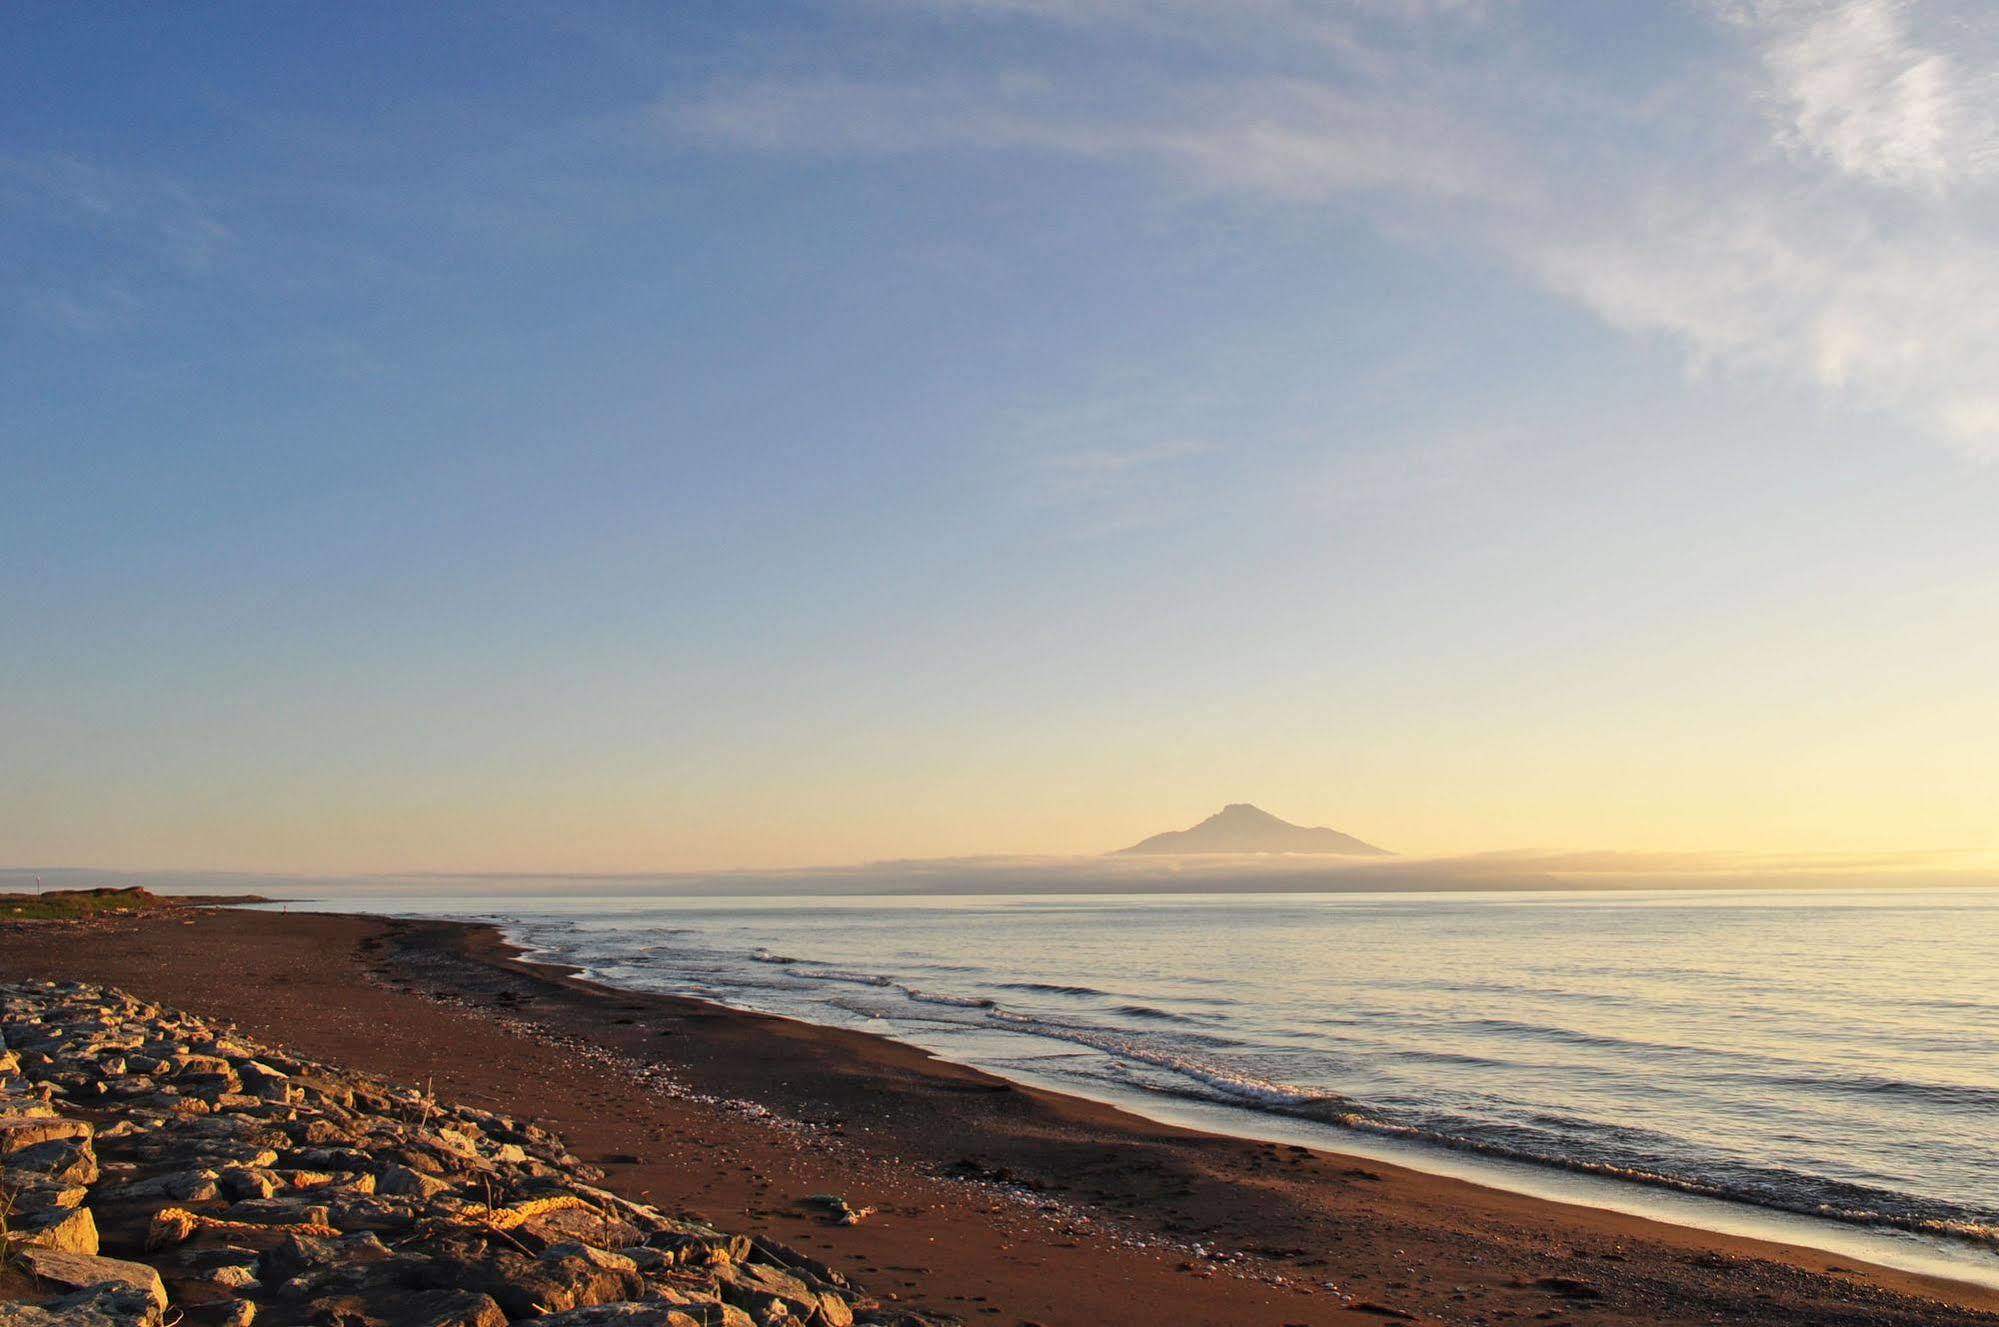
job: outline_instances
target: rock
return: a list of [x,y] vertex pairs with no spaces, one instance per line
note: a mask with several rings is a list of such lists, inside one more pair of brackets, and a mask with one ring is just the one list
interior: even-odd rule
[[288,1075],[258,1060],[248,1059],[237,1063],[235,1067],[240,1080],[246,1090],[262,1098],[282,1101],[286,1099],[290,1084]]
[[794,1319],[800,1322],[818,1320],[832,1327],[851,1327],[852,1314],[845,1302],[835,1295],[822,1295],[791,1274],[771,1265],[748,1263],[727,1268],[717,1273],[724,1301],[745,1309],[759,1321],[768,1322],[780,1319]]
[[172,1171],[120,1186],[110,1195],[122,1199],[155,1198],[170,1198],[185,1202],[207,1202],[218,1196],[217,1172],[209,1169]]
[[611,1252],[579,1242],[571,1241],[552,1245],[541,1254],[543,1262],[558,1259],[579,1259],[597,1270],[629,1275],[637,1272],[637,1264],[633,1259],[620,1253]]
[[259,1278],[266,1281],[284,1281],[304,1273],[328,1268],[384,1260],[392,1254],[376,1235],[370,1233],[361,1233],[334,1239],[288,1234],[276,1245],[263,1254],[259,1264]]
[[754,1243],[753,1256],[780,1266],[821,1289],[828,1287],[844,1289],[849,1286],[845,1276],[818,1259],[775,1241],[760,1237]]
[[703,1317],[687,1309],[656,1301],[622,1301],[553,1314],[536,1320],[537,1327],[702,1327]]
[[672,1254],[681,1266],[704,1266],[743,1261],[750,1255],[751,1241],[745,1236],[733,1236],[685,1223],[677,1223],[675,1228],[650,1235],[645,1242],[650,1246]]
[[344,1107],[351,1107],[354,1102],[354,1090],[351,1086],[320,1075],[308,1074],[293,1074],[289,1086],[300,1095],[300,1100],[308,1102],[328,1102]]
[[[167,1290],[185,1327],[248,1327],[259,1318],[328,1327],[495,1327],[536,1318],[565,1327],[846,1327],[855,1321],[838,1272],[800,1253],[666,1215],[597,1186],[603,1172],[573,1156],[549,1130],[316,1064],[99,987],[0,982],[0,1180],[15,1197],[14,1236],[39,1239],[42,1257],[71,1256],[73,1294],[56,1303],[0,1306],[0,1327],[159,1327]],[[127,1238],[148,1215],[173,1229],[132,1282],[80,1285],[81,1280],[132,1264],[97,1258],[93,1197],[110,1202],[114,1234]],[[70,1100],[90,1100],[98,1130],[64,1117]],[[487,1203],[530,1216],[494,1222]],[[212,1230],[209,1218],[241,1224]],[[870,1300],[868,1323],[883,1320]]]
[[494,1293],[510,1317],[520,1317],[538,1305],[541,1312],[553,1312],[633,1298],[643,1292],[643,1284],[633,1260],[573,1242],[553,1245],[539,1256],[532,1271]]
[[268,1199],[280,1192],[281,1186],[277,1177],[268,1171],[237,1167],[232,1167],[221,1171],[219,1178],[219,1185],[223,1192],[233,1199]]
[[223,1214],[227,1219],[250,1222],[262,1225],[331,1225],[330,1208],[321,1204],[289,1198],[248,1199],[231,1204]]
[[86,1144],[92,1139],[93,1128],[88,1122],[64,1118],[7,1116],[0,1118],[0,1156],[11,1157],[27,1149],[54,1142],[73,1140]]
[[448,1182],[402,1165],[391,1165],[384,1168],[375,1179],[375,1192],[387,1195],[404,1195],[427,1199],[451,1191],[453,1186]]
[[91,1210],[79,1206],[74,1208],[49,1208],[28,1219],[14,1218],[15,1229],[11,1233],[25,1244],[63,1252],[89,1256],[99,1254],[100,1239]]
[[507,1318],[497,1303],[487,1294],[461,1290],[423,1291],[404,1300],[397,1321],[410,1324],[414,1327],[506,1327]]
[[236,1081],[236,1074],[227,1060],[218,1056],[184,1053],[167,1056],[165,1074],[175,1078],[199,1078],[208,1077]]
[[660,1250],[645,1245],[627,1246],[620,1251],[630,1259],[641,1272],[670,1268],[675,1261],[672,1256]]
[[107,1285],[99,1285],[50,1301],[38,1304],[0,1303],[0,1327],[161,1327],[163,1320],[161,1307],[149,1296],[140,1292]]
[[642,1242],[647,1234],[635,1226],[609,1214],[606,1209],[567,1208],[542,1214],[524,1223],[520,1230],[548,1245],[574,1241],[602,1248],[622,1248]]
[[40,1280],[74,1290],[108,1285],[120,1290],[144,1294],[162,1311],[167,1306],[167,1296],[159,1274],[149,1266],[139,1263],[30,1246],[18,1250],[23,1265]]
[[8,1161],[9,1167],[37,1175],[39,1182],[61,1186],[93,1184],[99,1177],[99,1169],[87,1134],[39,1142],[23,1147],[11,1154]]

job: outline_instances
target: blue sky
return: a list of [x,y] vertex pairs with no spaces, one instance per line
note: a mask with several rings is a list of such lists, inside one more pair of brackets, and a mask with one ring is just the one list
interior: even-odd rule
[[1416,853],[1538,847],[1835,851],[1985,846],[1999,705],[1998,17],[1980,3],[1778,0],[1648,5],[1362,0],[1347,4],[877,0],[843,5],[38,7],[9,14],[0,59],[15,107],[0,135],[1,546],[0,857],[12,863],[307,870],[633,870],[1107,848],[1241,800]]

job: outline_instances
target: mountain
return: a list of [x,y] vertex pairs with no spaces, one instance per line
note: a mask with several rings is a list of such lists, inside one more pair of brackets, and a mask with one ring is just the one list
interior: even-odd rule
[[1355,856],[1387,856],[1393,854],[1331,828],[1296,826],[1248,804],[1232,804],[1190,829],[1159,833],[1122,850],[1118,854],[1230,854],[1253,853],[1335,854]]

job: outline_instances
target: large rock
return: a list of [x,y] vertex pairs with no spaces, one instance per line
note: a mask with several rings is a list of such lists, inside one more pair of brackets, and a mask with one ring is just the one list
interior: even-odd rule
[[645,1288],[633,1260],[574,1242],[552,1245],[531,1262],[512,1254],[496,1253],[487,1261],[483,1285],[475,1286],[491,1293],[511,1320],[636,1298]]
[[72,1208],[55,1207],[43,1210],[26,1219],[18,1219],[12,1234],[15,1239],[29,1245],[69,1253],[89,1256],[98,1254],[101,1240],[90,1209],[79,1206]]
[[51,1117],[9,1116],[0,1118],[0,1156],[12,1156],[26,1149],[62,1140],[77,1140],[86,1147],[92,1136],[92,1126],[86,1121]]
[[399,1304],[397,1320],[418,1327],[506,1327],[508,1317],[491,1297],[482,1293],[459,1290],[440,1290],[416,1293]]
[[73,1290],[104,1286],[145,1295],[163,1311],[168,1303],[165,1288],[157,1271],[144,1264],[27,1245],[17,1251],[23,1265],[40,1280]]
[[36,1304],[0,1303],[0,1327],[163,1327],[162,1309],[151,1297],[140,1292],[111,1286],[96,1286],[54,1300]]
[[87,1134],[43,1141],[18,1149],[9,1158],[9,1167],[35,1174],[42,1183],[59,1186],[90,1185],[99,1178],[99,1168]]
[[561,1312],[537,1319],[535,1327],[704,1327],[707,1319],[699,1307],[689,1309],[658,1301],[624,1301]]
[[853,1316],[845,1301],[835,1294],[820,1294],[796,1276],[770,1265],[751,1263],[725,1267],[717,1272],[723,1299],[747,1311],[757,1320],[767,1322],[781,1319],[821,1323],[828,1327],[851,1327]]
[[451,1191],[453,1186],[448,1182],[405,1166],[392,1164],[383,1169],[376,1181],[376,1191],[385,1195],[407,1196],[426,1199]]

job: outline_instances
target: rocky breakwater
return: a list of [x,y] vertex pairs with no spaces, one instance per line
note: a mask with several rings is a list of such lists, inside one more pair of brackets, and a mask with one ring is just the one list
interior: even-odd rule
[[207,1022],[95,986],[23,982],[0,985],[0,1206],[7,1213],[0,1279],[0,1327],[319,1324],[331,1327],[493,1327],[529,1321],[552,1327],[848,1327],[853,1323],[925,1327],[926,1318],[875,1302],[829,1266],[768,1241],[726,1233],[620,1198],[546,1129],[263,1047]]

